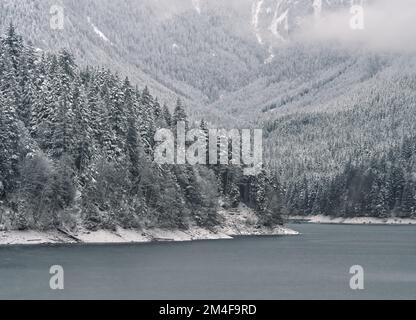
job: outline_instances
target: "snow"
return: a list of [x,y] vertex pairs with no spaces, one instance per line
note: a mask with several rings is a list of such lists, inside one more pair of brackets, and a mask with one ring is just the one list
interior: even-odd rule
[[256,33],[256,35],[257,39],[260,44],[263,44],[263,41],[258,29],[259,21],[259,17],[264,0],[261,0],[254,3],[253,2],[252,17],[252,24]]
[[[276,4],[276,9],[275,9],[271,23],[268,29],[272,33],[274,37],[278,38],[280,41],[285,42],[285,35],[280,34],[279,29],[280,25],[284,24],[284,30],[289,31],[288,19],[289,9],[281,12],[281,7],[285,4],[283,0],[279,0]],[[265,10],[263,8],[265,0],[258,0],[253,3],[252,10],[251,24],[252,24],[257,40],[259,44],[264,45],[264,41],[261,34],[259,26],[260,20],[260,15],[264,10],[268,15],[273,12],[269,6]],[[266,64],[271,63],[275,56],[271,47],[269,50],[269,57],[263,62]]]
[[282,226],[278,226],[274,228],[269,228],[263,227],[259,225],[259,219],[255,212],[249,208],[244,205],[240,205],[237,209],[225,210],[220,210],[219,213],[223,220],[220,227],[218,228],[219,232],[223,233],[232,237],[235,236],[266,235],[298,235],[299,233],[295,231],[288,228]]
[[269,48],[269,56],[264,62],[264,64],[269,64],[274,60],[275,56],[273,49],[273,48],[271,45]]
[[177,53],[179,48],[179,45],[177,43],[173,43],[172,45],[172,49],[173,53]]
[[32,231],[0,231],[0,245],[8,245],[27,244],[31,244],[33,245],[38,244],[61,243],[70,243],[75,242],[62,236],[59,232],[55,231],[48,232]]
[[[209,230],[196,226],[192,226],[186,230],[171,230],[159,228],[151,228],[140,230],[127,229],[119,228],[115,231],[106,230],[90,231],[80,229],[77,234],[72,234],[83,243],[91,244],[110,243],[145,243],[159,241],[172,241],[179,242],[203,240],[207,240],[232,239],[236,236],[289,235],[298,235],[299,233],[283,226],[278,226],[274,228],[267,228],[258,226],[258,218],[254,212],[242,204],[239,208],[228,210],[220,210],[219,213],[222,221],[221,225]],[[26,245],[45,244],[68,243],[75,243],[75,240],[58,231],[43,232],[37,231],[2,231],[0,234],[0,245]]]
[[288,16],[289,10],[287,10],[280,15],[278,15],[278,10],[276,10],[275,15],[270,26],[270,30],[275,37],[282,41],[285,41],[285,37],[280,34],[278,30],[279,24],[280,26],[283,22],[284,24],[284,28],[287,32],[289,30],[288,21]]
[[331,217],[322,215],[316,215],[312,216],[305,217],[299,216],[293,216],[288,218],[291,220],[301,220],[306,221],[310,223],[329,224],[363,224],[386,225],[416,225],[416,219],[396,218],[389,218],[381,219],[383,218],[364,217],[342,218],[343,217],[335,218]]
[[315,18],[318,19],[319,19],[322,11],[322,0],[313,0],[313,2],[312,6],[314,10]]
[[109,43],[112,44],[110,40],[104,35],[104,33],[99,30],[92,22],[90,17],[87,17],[88,22],[91,26],[96,34],[104,41]]

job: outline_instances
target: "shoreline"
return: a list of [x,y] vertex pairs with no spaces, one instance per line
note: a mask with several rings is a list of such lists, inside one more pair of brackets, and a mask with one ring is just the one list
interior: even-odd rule
[[240,236],[289,236],[298,235],[299,233],[293,230],[283,226],[278,226],[272,229],[259,229],[254,232],[231,233],[212,231],[200,228],[191,228],[187,230],[171,230],[155,228],[156,229],[138,230],[117,228],[116,231],[105,230],[91,231],[84,230],[75,234],[66,234],[58,230],[46,231],[37,231],[33,230],[21,231],[0,231],[0,247],[4,246],[31,245],[73,244],[139,244],[163,242],[188,242],[206,240],[230,240]]
[[406,218],[385,218],[363,217],[344,218],[342,217],[333,217],[321,215],[315,215],[311,216],[292,216],[286,217],[287,223],[300,223],[298,222],[317,224],[338,224],[361,225],[416,225],[416,219]]
[[160,228],[128,229],[117,227],[115,231],[105,230],[89,231],[81,227],[75,232],[71,232],[67,230],[37,231],[33,230],[21,231],[0,231],[0,246],[23,245],[62,244],[115,244],[165,242],[184,242],[204,240],[229,240],[239,236],[289,236],[298,235],[300,233],[284,226],[277,226],[273,228],[260,227],[257,215],[250,209],[241,204],[239,208],[226,210],[222,209],[218,212],[221,223],[210,230],[195,226],[191,226],[186,230],[173,230]]

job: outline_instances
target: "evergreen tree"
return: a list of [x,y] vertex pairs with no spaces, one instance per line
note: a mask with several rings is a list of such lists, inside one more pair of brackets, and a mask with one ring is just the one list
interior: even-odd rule
[[184,108],[181,100],[179,99],[178,98],[176,105],[173,116],[173,120],[172,123],[175,128],[179,122],[185,122],[186,126],[187,129],[188,127],[188,118]]
[[172,116],[168,107],[165,103],[162,110],[162,115],[165,122],[168,128],[172,126]]
[[0,98],[0,172],[0,183],[2,186],[1,188],[5,193],[12,192],[17,182],[18,174],[18,163],[20,156],[18,148],[19,142],[19,130],[17,113],[12,99],[6,95],[2,95]]
[[20,69],[20,64],[19,66],[20,59],[23,49],[23,41],[21,36],[17,34],[16,30],[13,24],[14,23],[10,23],[9,27],[6,33],[6,36],[2,39],[2,43],[4,46],[6,51],[10,57],[11,59],[13,69],[16,71]]

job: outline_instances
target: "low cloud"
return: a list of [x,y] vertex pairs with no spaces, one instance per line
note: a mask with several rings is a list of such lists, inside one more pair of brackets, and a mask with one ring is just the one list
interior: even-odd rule
[[373,50],[406,53],[412,52],[416,52],[416,0],[376,0],[372,1],[364,1],[363,10],[364,26],[364,30],[353,30],[350,26],[350,20],[354,17],[348,7],[329,13],[324,11],[319,20],[311,19],[304,22],[302,30],[301,37],[305,37],[310,40],[336,40],[348,46],[353,46],[357,45]]

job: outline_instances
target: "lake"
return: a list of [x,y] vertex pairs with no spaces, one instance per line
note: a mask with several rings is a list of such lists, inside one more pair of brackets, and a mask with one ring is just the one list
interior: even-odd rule
[[[275,237],[243,237],[232,240],[206,241],[183,243],[162,243],[119,245],[70,245],[26,247],[22,246],[0,247],[0,298],[5,299],[203,299],[416,299],[416,226],[367,226],[296,224],[289,227],[301,232],[301,236]],[[51,265],[61,265],[65,272],[65,291],[52,291],[49,287]],[[352,276],[349,272],[352,265],[363,266],[365,290],[351,290],[349,284]]]

